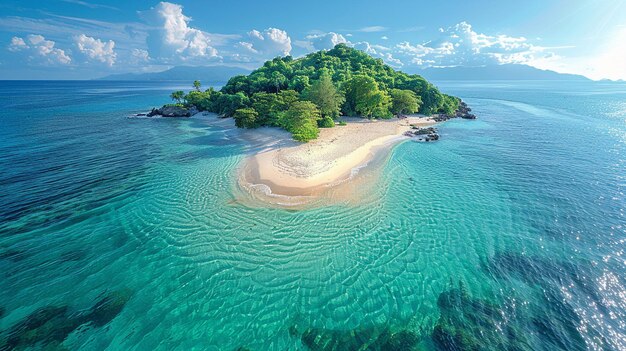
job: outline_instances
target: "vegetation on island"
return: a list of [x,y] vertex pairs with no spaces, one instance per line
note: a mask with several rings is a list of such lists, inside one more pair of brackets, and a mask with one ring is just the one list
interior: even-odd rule
[[411,75],[395,70],[379,59],[375,59],[366,53],[339,43],[332,50],[315,52],[296,60],[289,56],[281,57],[265,62],[263,66],[247,75],[233,76],[219,92],[212,88],[202,91],[199,80],[193,83],[194,90],[186,94],[180,91],[172,93],[171,98],[178,104],[204,111],[214,112],[224,117],[233,117],[239,128],[254,128],[262,126],[274,126],[283,128],[291,132],[296,140],[305,141],[317,138],[320,128],[334,127],[340,115],[387,119],[399,114],[418,112],[427,115],[438,113],[452,116],[459,109],[460,99],[442,93],[433,85],[418,75]]

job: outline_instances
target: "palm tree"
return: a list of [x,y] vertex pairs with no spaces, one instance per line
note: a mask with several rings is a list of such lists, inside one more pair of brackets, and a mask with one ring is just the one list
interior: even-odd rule
[[175,101],[180,104],[184,96],[184,92],[182,91],[175,91],[170,94],[171,99]]

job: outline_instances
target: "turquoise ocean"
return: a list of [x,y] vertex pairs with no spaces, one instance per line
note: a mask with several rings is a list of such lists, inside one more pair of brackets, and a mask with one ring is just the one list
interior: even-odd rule
[[1,82],[0,91],[0,350],[24,349],[117,350],[269,350],[459,349],[458,345],[484,350],[626,350],[626,83],[534,81],[436,82],[444,92],[464,98],[479,120],[451,120],[439,126],[441,140],[434,143],[402,142],[392,150],[373,187],[363,187],[360,202],[323,204],[297,210],[250,204],[237,200],[247,196],[237,184],[237,166],[253,149],[214,115],[198,115],[190,119],[128,118],[167,101],[170,91],[189,86],[186,82]]

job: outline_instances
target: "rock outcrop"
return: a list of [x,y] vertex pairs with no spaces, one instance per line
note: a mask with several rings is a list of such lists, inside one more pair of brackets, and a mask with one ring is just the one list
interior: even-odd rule
[[476,115],[469,113],[472,111],[465,102],[461,101],[459,109],[456,112],[456,117],[459,117],[465,119],[476,119]]
[[435,141],[439,140],[439,136],[437,130],[432,127],[421,128],[421,127],[412,126],[412,129],[404,133],[404,135],[412,138],[416,141],[422,141],[426,142]]
[[[154,108],[148,113],[144,116],[151,117],[157,116],[168,117],[190,117],[199,112],[195,107],[189,108],[178,106],[170,106],[166,105],[160,108]],[[136,116],[140,116],[144,114],[139,114]]]
[[442,122],[454,118],[473,119],[477,119],[476,115],[472,114],[471,109],[465,102],[461,101],[458,109],[453,115],[441,114],[433,115],[432,118],[437,122]]

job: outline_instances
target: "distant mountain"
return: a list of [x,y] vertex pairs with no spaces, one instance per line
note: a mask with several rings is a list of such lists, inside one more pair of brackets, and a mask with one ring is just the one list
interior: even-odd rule
[[100,78],[102,80],[126,80],[137,81],[141,80],[156,81],[162,80],[165,81],[188,81],[199,80],[204,83],[227,82],[232,76],[239,75],[246,75],[250,73],[250,70],[238,67],[226,66],[177,66],[165,71],[149,73],[138,73],[116,74]]
[[420,69],[414,70],[410,73],[418,74],[429,80],[568,80],[585,81],[590,79],[580,75],[568,74],[563,74],[548,70],[542,70],[527,65],[509,64],[504,65],[497,65],[478,67],[460,67],[434,68]]

